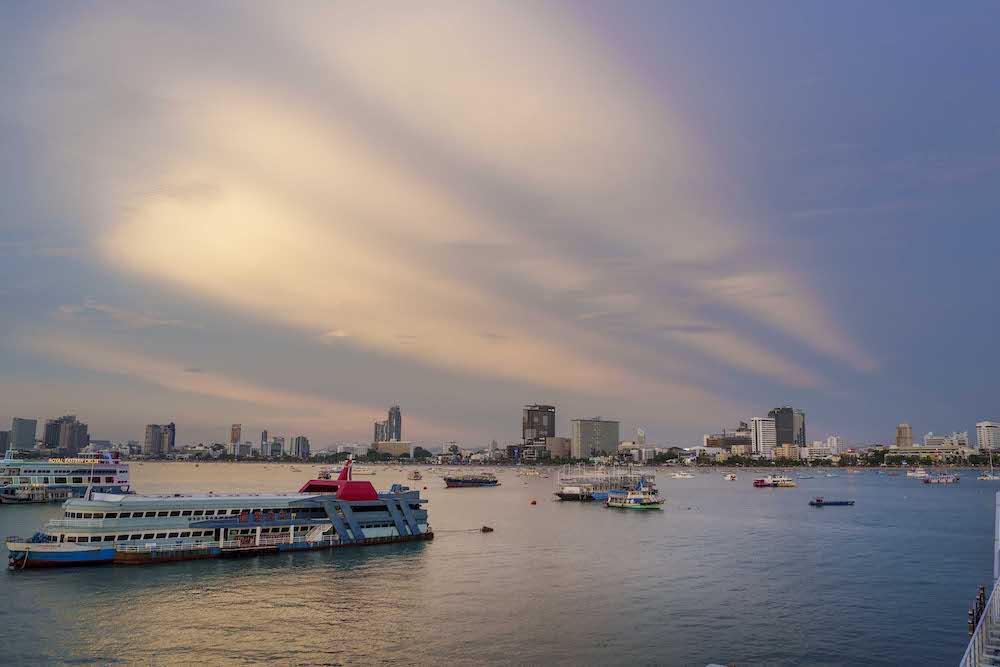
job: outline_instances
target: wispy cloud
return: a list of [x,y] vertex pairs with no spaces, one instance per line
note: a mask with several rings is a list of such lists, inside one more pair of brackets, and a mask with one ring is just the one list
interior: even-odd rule
[[62,321],[110,322],[131,329],[172,328],[199,328],[201,326],[178,319],[166,318],[154,314],[121,308],[97,302],[93,300],[87,300],[80,304],[68,304],[59,306],[52,314],[55,319]]

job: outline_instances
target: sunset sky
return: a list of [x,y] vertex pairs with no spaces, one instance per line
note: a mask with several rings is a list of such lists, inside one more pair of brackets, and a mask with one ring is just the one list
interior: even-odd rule
[[1000,308],[1000,4],[973,1],[954,4],[830,2],[10,3],[0,4],[0,313],[0,429],[13,418],[79,414],[95,438],[140,439],[144,423],[178,422],[178,443],[226,440],[230,423],[242,422],[245,433],[307,434],[315,446],[366,438],[391,403],[402,405],[404,438],[433,445],[451,439],[472,446],[518,440],[523,403],[556,404],[559,431],[567,436],[571,417],[620,418],[623,438],[641,426],[657,444],[699,445],[701,436],[786,403],[806,410],[809,440],[837,433],[856,443],[892,438],[896,423],[908,420],[918,437],[927,431],[973,430],[976,420],[1000,419]]

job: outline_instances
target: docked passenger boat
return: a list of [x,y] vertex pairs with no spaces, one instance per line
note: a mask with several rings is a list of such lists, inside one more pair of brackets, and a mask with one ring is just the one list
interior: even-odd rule
[[500,483],[494,474],[490,473],[480,473],[476,474],[470,474],[449,476],[443,477],[447,488],[484,487],[498,486]]
[[152,495],[89,493],[85,498],[68,500],[64,505],[64,518],[51,521],[31,538],[7,537],[10,568],[116,563],[129,564],[148,563],[425,540],[434,538],[418,491],[399,485],[379,493],[370,482],[352,480],[350,462],[337,480],[311,480],[295,494],[244,494]]
[[7,504],[21,504],[63,502],[72,497],[69,489],[53,487],[42,485],[0,488],[0,503]]
[[809,505],[818,507],[833,506],[853,506],[856,502],[852,500],[826,500],[823,498],[816,498],[808,503]]
[[925,479],[929,477],[927,471],[920,467],[916,468],[917,469],[910,470],[906,472],[905,476],[909,478],[914,478]]
[[950,484],[959,482],[959,476],[954,474],[943,474],[930,476],[922,480],[924,484]]
[[0,501],[7,503],[14,502],[62,502],[68,497],[82,497],[91,486],[95,492],[110,494],[129,494],[129,469],[127,464],[120,462],[118,452],[87,453],[70,458],[55,458],[43,460],[18,459],[15,450],[8,450],[0,463]]
[[644,510],[659,510],[665,501],[659,498],[655,488],[648,488],[641,485],[631,490],[611,490],[604,505],[610,508]]
[[593,486],[588,484],[560,484],[559,490],[555,494],[560,500],[569,501],[589,502],[595,500]]
[[753,479],[753,486],[759,488],[768,488],[775,487],[790,488],[796,486],[796,482],[789,477],[782,475],[774,475],[761,478]]

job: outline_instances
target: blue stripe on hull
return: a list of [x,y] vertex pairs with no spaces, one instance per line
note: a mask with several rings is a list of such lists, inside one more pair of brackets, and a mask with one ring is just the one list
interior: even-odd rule
[[[66,566],[87,564],[88,565],[114,562],[115,548],[113,547],[96,550],[73,552],[54,552],[28,551],[28,558],[27,567]],[[25,551],[11,551],[10,555],[18,568],[22,567]]]

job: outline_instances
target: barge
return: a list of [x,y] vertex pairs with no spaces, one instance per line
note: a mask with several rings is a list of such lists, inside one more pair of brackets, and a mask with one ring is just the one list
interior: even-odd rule
[[434,538],[419,492],[397,484],[386,492],[378,492],[370,482],[352,480],[350,461],[337,480],[310,480],[295,494],[239,494],[155,495],[88,493],[85,498],[68,500],[64,505],[64,518],[53,520],[30,538],[7,537],[8,565],[13,568],[108,564],[142,564],[219,557],[429,540]]
[[500,483],[494,474],[490,473],[473,474],[452,476],[443,477],[447,488],[486,487],[498,486]]

